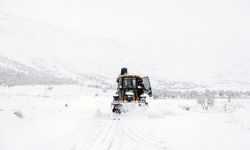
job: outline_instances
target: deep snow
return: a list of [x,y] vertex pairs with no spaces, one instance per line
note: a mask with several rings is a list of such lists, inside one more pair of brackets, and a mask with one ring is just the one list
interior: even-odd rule
[[[215,106],[211,109],[205,112],[201,108],[196,102],[196,100],[182,100],[178,99],[160,100],[149,99],[149,106],[145,114],[134,114],[130,113],[119,120],[113,120],[110,111],[110,103],[112,99],[112,95],[114,91],[106,91],[80,86],[56,86],[51,90],[46,90],[46,97],[45,92],[46,86],[21,86],[9,88],[0,87],[0,150],[56,150],[54,149],[66,150],[107,149],[147,149],[190,150],[220,150],[224,149],[229,150],[248,150],[250,147],[250,120],[248,116],[250,112],[250,101],[246,99],[239,100],[233,99],[227,112],[224,111],[224,107],[227,100],[216,100]],[[23,117],[18,117],[14,112],[19,112]],[[186,107],[190,107],[189,111],[185,110]]]

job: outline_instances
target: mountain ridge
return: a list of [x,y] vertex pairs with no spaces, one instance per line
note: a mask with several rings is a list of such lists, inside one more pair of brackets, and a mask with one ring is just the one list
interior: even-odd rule
[[91,37],[77,32],[59,28],[30,20],[0,13],[0,43],[2,43],[0,47],[0,53],[2,53],[8,58],[39,71],[49,74],[56,77],[65,77],[74,80],[83,80],[80,78],[95,78],[101,82],[106,82],[112,84],[119,72],[121,67],[127,67],[130,73],[137,73],[150,76],[153,82],[157,87],[158,81],[163,80],[169,82],[183,83],[183,87],[187,83],[191,83],[197,85],[212,87],[219,87],[244,86],[248,85],[250,77],[246,76],[250,73],[247,69],[250,63],[247,55],[238,53],[233,49],[229,49],[226,54],[221,51],[208,51],[209,47],[203,50],[199,50],[195,45],[204,43],[204,41],[199,43],[194,43],[190,40],[185,40],[184,42],[180,39],[176,39],[170,31],[164,28],[163,32],[153,33],[143,39],[135,40],[132,39],[128,40],[116,39],[112,37],[100,38]]

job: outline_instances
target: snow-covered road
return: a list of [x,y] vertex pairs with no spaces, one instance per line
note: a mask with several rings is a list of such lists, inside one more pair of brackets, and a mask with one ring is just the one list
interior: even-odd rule
[[[101,150],[139,150],[161,150],[165,149],[170,150],[220,150],[224,149],[229,150],[250,150],[250,120],[248,116],[250,113],[250,100],[233,100],[232,105],[233,107],[231,111],[225,113],[224,108],[225,100],[217,100],[214,108],[207,112],[203,112],[195,100],[150,100],[146,113],[140,114],[140,112],[130,113],[115,120],[111,117],[110,107],[111,97],[109,92],[86,89],[70,88],[72,92],[66,88],[58,87],[47,93],[49,97],[43,97],[38,93],[43,93],[43,88],[34,87],[32,92],[22,87],[11,89],[1,89],[0,110],[0,150]],[[15,112],[19,112],[23,117],[18,116]],[[186,106],[190,108],[190,111],[185,110]],[[98,97],[95,93],[99,93]]]

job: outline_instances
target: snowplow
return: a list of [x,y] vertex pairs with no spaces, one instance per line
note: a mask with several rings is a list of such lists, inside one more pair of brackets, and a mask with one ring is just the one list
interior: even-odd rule
[[146,100],[146,94],[150,96],[151,98],[152,94],[152,91],[149,79],[146,75],[146,77],[142,77],[139,75],[132,74],[128,74],[127,68],[122,68],[121,71],[116,80],[117,86],[117,90],[116,95],[113,96],[113,101],[111,104],[112,112],[115,114],[119,114],[128,112],[130,108],[135,106],[142,107],[146,107],[148,106],[148,102]]

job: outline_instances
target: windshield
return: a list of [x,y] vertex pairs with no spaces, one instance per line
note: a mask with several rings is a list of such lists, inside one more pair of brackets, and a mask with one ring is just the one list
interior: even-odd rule
[[124,78],[124,83],[123,81],[124,85],[123,83],[123,88],[131,89],[136,88],[136,80],[132,78]]

